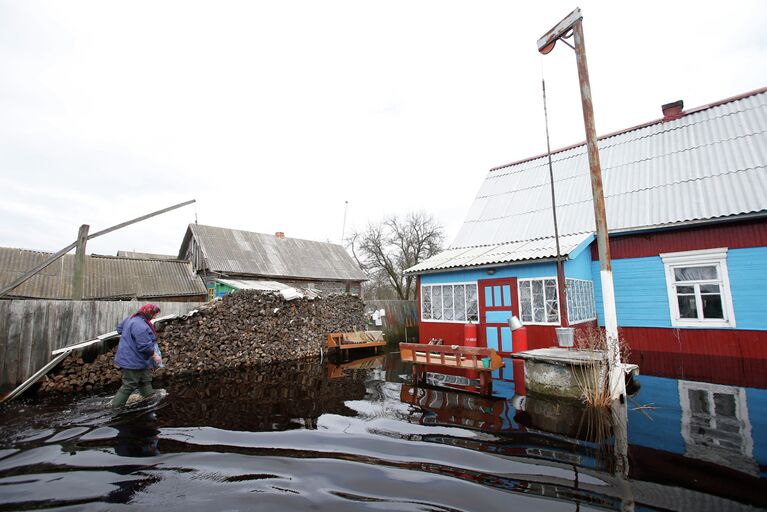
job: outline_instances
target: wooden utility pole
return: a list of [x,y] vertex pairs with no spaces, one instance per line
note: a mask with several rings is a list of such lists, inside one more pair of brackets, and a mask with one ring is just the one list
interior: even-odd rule
[[[559,40],[575,49],[578,72],[590,171],[595,220],[597,244],[600,264],[600,272],[607,344],[608,374],[609,393],[613,399],[625,394],[625,385],[620,358],[613,279],[612,275],[604,195],[593,110],[593,103],[590,86],[582,21],[581,9],[577,8],[538,40],[538,51],[547,55]],[[574,35],[575,47],[563,40]]]
[[82,300],[84,292],[85,258],[87,238],[88,240],[89,225],[83,223],[79,229],[75,257],[73,278],[72,287],[72,300]]

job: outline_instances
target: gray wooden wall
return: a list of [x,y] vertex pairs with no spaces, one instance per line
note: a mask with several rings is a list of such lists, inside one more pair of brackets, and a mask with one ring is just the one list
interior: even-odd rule
[[[145,302],[127,301],[74,301],[52,300],[0,300],[0,392],[10,389],[21,383],[52,359],[51,351],[69,345],[115,330],[117,322],[134,313]],[[202,304],[190,302],[152,302],[161,308],[161,315],[186,313]]]

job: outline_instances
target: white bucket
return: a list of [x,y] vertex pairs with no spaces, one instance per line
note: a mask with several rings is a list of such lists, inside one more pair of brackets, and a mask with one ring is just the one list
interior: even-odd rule
[[568,327],[560,327],[555,329],[559,347],[574,347],[574,328]]

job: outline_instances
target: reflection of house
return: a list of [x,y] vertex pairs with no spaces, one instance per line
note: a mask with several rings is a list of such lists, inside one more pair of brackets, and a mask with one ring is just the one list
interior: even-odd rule
[[[206,290],[201,280],[195,275],[189,262],[180,260],[127,258],[110,256],[86,255],[84,266],[83,299],[88,300],[128,300],[132,299],[189,302],[200,302],[205,300]],[[7,298],[40,299],[72,299],[72,288],[74,272],[75,255],[69,254],[56,261],[10,292]],[[0,248],[0,287],[9,284],[29,270],[49,258],[51,253],[9,248]]]
[[711,462],[729,467],[738,471],[759,476],[759,467],[753,457],[753,442],[747,402],[744,388],[679,380],[679,396],[682,413],[682,435],[685,442],[686,456]]
[[215,279],[256,280],[276,281],[296,288],[311,288],[327,293],[345,293],[360,294],[361,282],[367,278],[341,245],[285,237],[281,232],[272,235],[194,224],[190,224],[182,242],[179,257],[191,260],[195,271],[203,278],[211,294],[222,295],[228,291],[216,286]]
[[[680,369],[669,353],[692,354],[702,357],[683,369],[688,378],[702,377],[708,363],[704,356],[717,355],[721,381],[738,369],[727,366],[726,358],[743,355],[767,368],[767,315],[761,291],[767,287],[767,274],[762,265],[767,253],[767,88],[687,111],[665,109],[664,118],[599,138],[599,143],[611,245],[618,322],[639,364],[672,374]],[[466,321],[480,322],[479,343],[507,352],[512,350],[512,335],[505,323],[513,312],[527,325],[531,349],[551,345],[555,339],[553,328],[560,324],[548,164],[545,154],[490,170],[451,248],[408,270],[419,275],[421,341],[436,337],[461,344]],[[576,327],[603,320],[599,265],[594,239],[594,219],[586,144],[579,144],[552,153],[561,253],[566,258],[567,318]]]
[[[767,464],[767,389],[727,386],[657,377],[640,376],[641,390],[633,399],[633,407],[628,407],[628,439],[630,446],[631,472],[635,481],[646,480],[695,489],[764,507],[767,503],[762,490]],[[706,508],[699,505],[691,509],[700,510]],[[711,504],[708,509],[721,510]]]

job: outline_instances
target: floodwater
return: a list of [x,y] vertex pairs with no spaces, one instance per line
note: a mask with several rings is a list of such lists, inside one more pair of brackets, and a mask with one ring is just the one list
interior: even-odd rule
[[40,509],[81,510],[160,509],[164,511],[253,510],[495,511],[504,510],[747,510],[766,506],[767,420],[767,390],[641,375],[641,388],[616,415],[591,414],[580,405],[523,395],[509,368],[495,375],[492,399],[443,387],[468,383],[459,376],[431,375],[431,383],[444,386],[412,387],[409,368],[395,352],[344,363],[302,362],[162,384],[168,395],[149,403],[140,403],[114,417],[108,409],[109,394],[23,399],[0,408],[0,510]]

